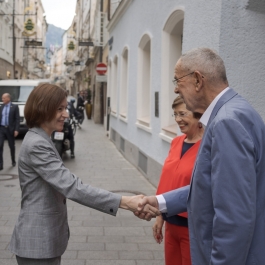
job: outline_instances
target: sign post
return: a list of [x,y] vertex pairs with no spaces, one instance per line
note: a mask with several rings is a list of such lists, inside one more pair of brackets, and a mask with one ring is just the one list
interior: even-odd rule
[[96,72],[100,75],[104,75],[107,71],[107,65],[103,63],[98,63],[96,67]]

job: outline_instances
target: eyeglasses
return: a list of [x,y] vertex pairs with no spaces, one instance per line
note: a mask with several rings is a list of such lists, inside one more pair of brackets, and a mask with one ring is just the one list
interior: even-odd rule
[[179,78],[174,78],[172,81],[175,87],[178,87],[178,81],[183,78],[194,73],[195,72],[192,72]]
[[173,117],[176,119],[178,117],[181,119],[187,116],[188,116],[188,112],[184,112],[182,113],[177,113],[179,114],[176,113],[172,114],[172,118]]

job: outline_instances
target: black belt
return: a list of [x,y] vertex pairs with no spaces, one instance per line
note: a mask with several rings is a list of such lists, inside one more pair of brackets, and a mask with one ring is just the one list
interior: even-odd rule
[[0,126],[3,127],[8,128],[8,126],[2,125]]

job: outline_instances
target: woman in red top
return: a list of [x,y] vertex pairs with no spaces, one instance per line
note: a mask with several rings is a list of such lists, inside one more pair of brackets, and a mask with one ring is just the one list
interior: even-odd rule
[[[157,191],[157,195],[181,187],[191,184],[190,183],[192,172],[196,157],[204,129],[199,121],[201,114],[191,112],[187,110],[183,99],[179,96],[174,101],[172,105],[174,112],[175,119],[183,135],[177,137],[172,140],[171,147],[168,156],[165,161],[162,171]],[[158,216],[153,227],[153,234],[157,243],[161,243],[163,238],[162,228],[165,221],[165,265],[191,265],[188,229],[188,217],[186,212],[169,218],[164,215]]]

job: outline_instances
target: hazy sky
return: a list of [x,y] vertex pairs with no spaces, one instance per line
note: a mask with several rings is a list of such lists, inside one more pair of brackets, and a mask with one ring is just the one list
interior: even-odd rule
[[75,12],[76,0],[42,0],[42,3],[45,11],[47,23],[52,24],[65,30],[69,28],[72,22]]

